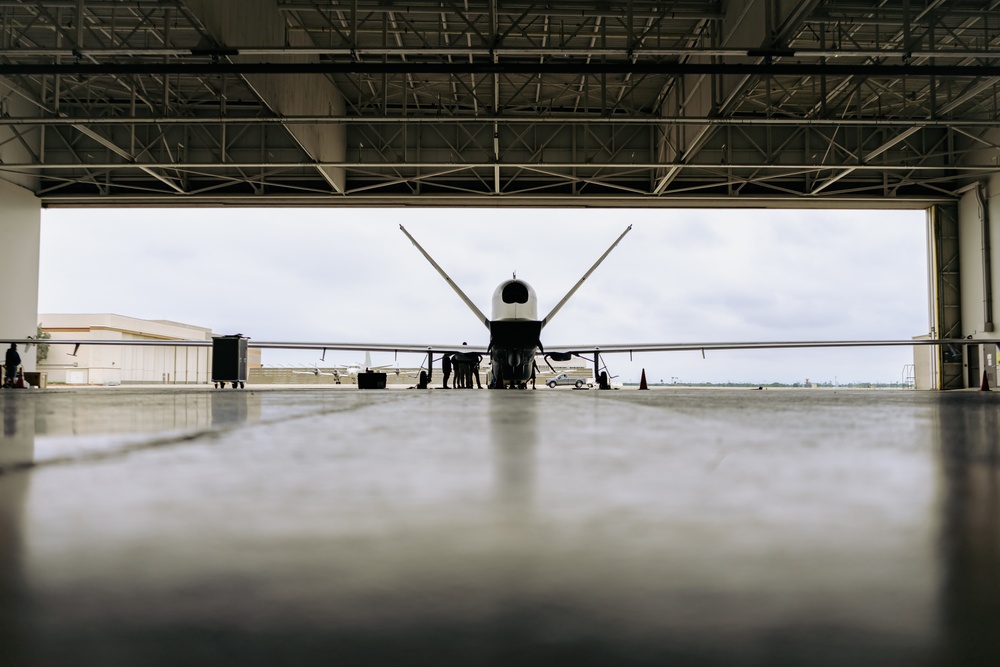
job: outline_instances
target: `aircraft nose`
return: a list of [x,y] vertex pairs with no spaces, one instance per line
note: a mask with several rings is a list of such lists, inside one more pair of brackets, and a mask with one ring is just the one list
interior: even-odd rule
[[527,303],[529,296],[528,288],[525,284],[518,281],[510,281],[503,288],[501,294],[503,302],[507,304],[522,304]]
[[521,356],[520,352],[516,351],[512,351],[508,353],[508,364],[515,367],[521,365]]

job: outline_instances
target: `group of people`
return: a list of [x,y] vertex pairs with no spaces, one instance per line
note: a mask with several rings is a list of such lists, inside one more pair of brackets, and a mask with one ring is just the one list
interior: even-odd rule
[[10,388],[24,388],[28,386],[25,382],[21,362],[16,343],[12,343],[6,353],[5,357],[3,387]]
[[466,352],[462,353],[445,354],[442,358],[443,388],[449,388],[449,380],[451,380],[451,388],[473,388],[473,379],[477,388],[481,389],[480,365],[484,356],[478,353]]

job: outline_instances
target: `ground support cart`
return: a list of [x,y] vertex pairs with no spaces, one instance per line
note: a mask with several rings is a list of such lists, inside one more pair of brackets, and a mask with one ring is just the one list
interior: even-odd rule
[[213,338],[212,380],[216,388],[225,388],[227,383],[231,383],[232,388],[244,388],[247,379],[248,339],[237,333],[236,335],[218,336]]

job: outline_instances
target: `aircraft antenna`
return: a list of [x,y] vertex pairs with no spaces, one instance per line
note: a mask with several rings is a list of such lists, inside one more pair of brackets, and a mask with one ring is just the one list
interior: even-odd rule
[[542,321],[542,328],[546,325],[574,294],[583,283],[596,269],[605,259],[631,229],[633,225],[629,225],[622,233],[569,291],[556,305]]
[[400,225],[401,230],[432,266],[444,279],[465,303],[475,314],[480,321],[489,329],[489,320],[484,314],[447,274],[422,247],[404,227]]

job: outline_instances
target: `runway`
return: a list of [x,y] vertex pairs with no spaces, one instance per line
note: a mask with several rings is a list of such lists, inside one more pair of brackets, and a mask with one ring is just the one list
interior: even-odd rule
[[800,390],[450,391],[254,388],[244,390],[129,388],[1,391],[5,434],[0,446],[0,661],[1,665],[278,665],[1000,665],[1000,393]]

